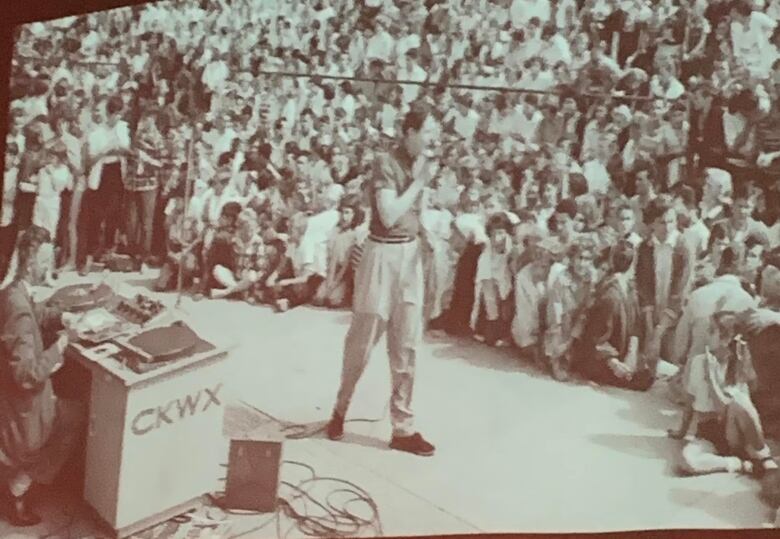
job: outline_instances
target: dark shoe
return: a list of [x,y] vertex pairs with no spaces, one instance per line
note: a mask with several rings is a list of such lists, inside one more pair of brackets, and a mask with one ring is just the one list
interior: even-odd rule
[[635,391],[644,392],[649,390],[654,384],[655,378],[650,371],[638,371],[632,378],[628,385],[628,388]]
[[334,413],[330,421],[327,426],[326,432],[327,436],[330,440],[337,441],[343,439],[344,429],[344,418],[339,415]]
[[778,468],[776,461],[772,457],[768,457],[764,459],[755,460],[752,462],[753,466],[753,475],[758,479],[763,479],[764,475],[770,472],[776,472]]
[[418,432],[413,435],[404,437],[394,436],[391,441],[390,446],[393,449],[410,453],[422,456],[432,456],[435,451],[435,447],[424,439]]
[[42,518],[29,509],[26,496],[19,498],[11,498],[9,510],[9,523],[15,527],[31,527],[36,526],[42,522]]

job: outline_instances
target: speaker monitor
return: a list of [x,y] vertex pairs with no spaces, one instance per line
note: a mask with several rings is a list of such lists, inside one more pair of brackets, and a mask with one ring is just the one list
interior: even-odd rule
[[225,494],[225,505],[227,509],[254,511],[265,513],[270,513],[276,510],[282,452],[282,442],[274,440],[231,440]]

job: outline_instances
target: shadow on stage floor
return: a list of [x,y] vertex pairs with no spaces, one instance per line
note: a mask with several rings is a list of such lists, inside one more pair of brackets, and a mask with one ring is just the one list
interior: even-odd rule
[[461,361],[481,369],[488,369],[496,371],[522,373],[534,378],[549,378],[549,376],[519,357],[516,348],[501,348],[491,347],[469,338],[447,336],[441,337],[427,336],[427,342],[436,346],[432,356],[443,359]]
[[689,488],[673,488],[670,493],[670,499],[681,506],[703,512],[726,525],[741,529],[750,528],[755,526],[754,514],[756,502],[756,493],[757,487],[754,480],[747,477],[735,479],[745,486],[740,491],[723,494],[709,490],[701,490]]
[[591,435],[590,440],[596,444],[629,456],[634,456],[648,459],[665,461],[666,465],[664,475],[668,477],[677,477],[676,470],[679,457],[679,442],[662,435],[633,435],[605,434]]

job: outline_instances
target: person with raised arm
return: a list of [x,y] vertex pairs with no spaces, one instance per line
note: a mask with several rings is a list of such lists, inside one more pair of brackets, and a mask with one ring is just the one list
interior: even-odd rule
[[383,333],[387,332],[387,346],[391,369],[392,389],[390,405],[393,431],[390,448],[423,456],[432,456],[436,448],[414,430],[411,404],[415,369],[416,351],[423,333],[423,311],[424,287],[420,237],[424,188],[432,178],[431,163],[422,153],[426,145],[423,130],[427,114],[414,108],[406,114],[402,126],[402,139],[394,151],[377,156],[371,193],[371,215],[369,235],[356,273],[352,321],[345,340],[341,382],[332,416],[327,428],[327,436],[334,441],[343,438],[345,416],[355,389],[375,345]]

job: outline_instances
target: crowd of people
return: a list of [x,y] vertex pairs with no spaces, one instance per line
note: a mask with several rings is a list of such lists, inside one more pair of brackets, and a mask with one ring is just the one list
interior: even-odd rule
[[281,312],[305,304],[348,309],[370,214],[370,179],[382,174],[382,158],[410,112],[423,114],[433,172],[420,216],[424,248],[426,328],[510,348],[560,380],[578,379],[646,391],[661,374],[670,373],[685,409],[683,425],[670,434],[688,439],[683,459],[689,473],[777,469],[764,440],[764,426],[779,419],[771,355],[780,297],[780,0],[425,0],[362,0],[359,5],[343,0],[202,0],[151,4],[22,27],[17,37],[0,227],[0,259],[10,275],[17,233],[33,225],[48,231],[50,282],[58,272],[76,269],[84,274],[124,258],[134,267],[159,266],[158,291],[181,287],[199,296],[266,304]]

